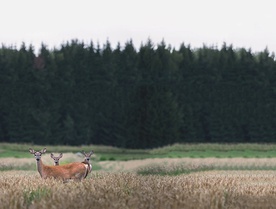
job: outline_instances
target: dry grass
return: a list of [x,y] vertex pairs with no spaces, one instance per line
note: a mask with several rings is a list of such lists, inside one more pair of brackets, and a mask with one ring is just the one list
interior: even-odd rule
[[[102,162],[101,166],[110,172],[103,171],[99,172],[92,171],[88,178],[81,182],[70,182],[65,184],[60,181],[49,179],[45,180],[41,179],[37,171],[4,171],[0,172],[0,209],[4,208],[15,209],[36,209],[74,208],[129,209],[142,209],[151,208],[168,209],[172,208],[211,209],[218,209],[225,208],[229,209],[252,208],[276,208],[276,170],[258,171],[208,171],[175,176],[167,176],[149,175],[145,176],[134,174],[136,170],[144,166],[150,167],[153,164],[160,164],[164,163],[166,169],[172,169],[174,165],[184,164],[187,168],[190,166],[200,167],[201,165],[218,167],[233,166],[242,166],[255,167],[261,166],[276,167],[276,162],[274,158],[260,159],[247,159],[241,158],[221,159],[213,158],[193,159],[189,158],[173,159],[156,159],[138,160],[122,162],[113,161],[107,162]],[[0,164],[5,162],[8,165],[19,164],[30,164],[35,165],[35,158],[25,159],[1,158]],[[65,160],[80,161],[74,155],[66,154]],[[49,157],[44,158],[45,163],[50,164],[54,163]]]
[[87,208],[116,209],[129,208],[133,209],[158,208],[162,209],[179,208],[209,209],[226,208],[230,209],[249,208],[276,208],[276,171],[217,171],[203,172],[186,175],[172,176],[142,176],[131,173],[94,173],[87,179],[81,182],[71,182],[64,184],[62,182],[50,179],[42,181],[37,172],[31,171],[3,171],[0,176],[0,208],[18,209],[19,208],[39,208],[43,209],[66,208]]
[[140,168],[147,167],[164,164],[169,166],[174,165],[185,164],[188,168],[192,165],[197,167],[204,166],[218,168],[231,168],[236,169],[249,167],[247,168],[262,168],[260,167],[276,168],[276,162],[275,158],[155,158],[153,159],[134,160],[128,161],[107,161],[99,162],[99,164],[104,170],[109,171],[116,171],[114,172],[123,171],[135,171]]

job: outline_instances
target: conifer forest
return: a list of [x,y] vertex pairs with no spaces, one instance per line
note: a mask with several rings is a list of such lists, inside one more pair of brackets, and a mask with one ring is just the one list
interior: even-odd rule
[[109,41],[101,46],[95,43],[85,44],[78,40],[72,40],[52,49],[42,44],[37,54],[33,46],[28,46],[23,43],[19,48],[2,45],[0,49],[0,142],[10,142],[61,145],[73,145],[96,144],[139,149],[158,147],[176,143],[269,143],[276,142],[276,62],[274,54],[265,49],[260,52],[253,52],[249,49],[234,47],[225,43],[221,46],[203,46],[199,48],[194,48],[183,43],[177,48],[173,48],[164,42],[154,43],[150,40],[143,44],[139,48],[135,48],[131,40],[123,44],[118,43],[113,49]]

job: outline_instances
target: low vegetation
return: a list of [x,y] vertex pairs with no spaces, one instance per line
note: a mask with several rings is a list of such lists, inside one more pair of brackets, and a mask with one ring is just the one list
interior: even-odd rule
[[204,159],[182,159],[178,161],[171,161],[148,164],[147,165],[138,167],[136,170],[137,173],[143,175],[171,175],[188,174],[196,172],[210,171],[215,170],[230,171],[232,170],[237,171],[241,171],[245,170],[249,171],[258,170],[276,170],[276,163],[274,159],[268,158],[252,158],[248,159],[238,158],[230,159],[226,158],[222,159],[210,158],[206,158]]
[[83,150],[87,152],[93,150],[95,154],[94,161],[103,161],[128,160],[152,158],[181,158],[185,157],[196,158],[205,158],[209,157],[224,158],[233,158],[237,157],[250,158],[271,158],[276,157],[276,144],[256,144],[252,143],[238,144],[190,144],[175,144],[163,147],[152,149],[126,149],[108,146],[91,145],[75,146],[62,146],[44,145],[22,144],[0,143],[0,157],[32,158],[32,156],[28,153],[29,147],[33,147],[36,150],[40,150],[44,147],[47,147],[48,152],[66,153],[70,152],[73,153],[77,153]]
[[275,192],[276,194],[276,171],[216,171],[195,173],[186,175],[170,176],[157,176],[153,175],[143,176],[132,173],[98,173],[94,172],[89,178],[81,182],[71,182],[64,184],[59,181],[51,179],[43,180],[37,174],[32,171],[24,171],[16,172],[12,171],[2,172],[0,179],[0,209],[8,208],[12,209],[23,208],[38,208],[42,209],[61,208],[97,208],[114,209],[129,208],[133,209],[156,208],[164,209],[177,208],[203,209],[208,208],[216,209],[223,208],[233,209],[246,208],[274,208],[276,203]]
[[48,155],[43,156],[43,161],[48,164],[54,164],[50,156],[50,152],[65,153],[59,163],[64,164],[70,162],[83,160],[83,155],[77,154],[82,150],[88,151],[94,150],[95,154],[92,159],[93,171],[86,179],[80,182],[72,182],[64,183],[58,180],[50,179],[42,180],[36,169],[36,164],[32,155],[27,152],[30,146],[38,150],[45,146],[36,146],[28,144],[14,144],[2,143],[0,147],[0,209],[21,209],[38,208],[42,209],[67,208],[94,208],[117,209],[122,208],[131,209],[158,208],[162,209],[179,208],[203,209],[207,208],[218,209],[225,208],[229,209],[252,208],[275,208],[276,200],[276,163],[273,152],[276,148],[275,144],[230,144],[226,145],[214,144],[178,144],[150,150],[130,150],[101,146],[83,146],[79,147],[61,146],[46,146]]
[[[64,153],[64,156],[61,160],[61,164],[65,164],[70,162],[83,160],[83,155],[79,152],[83,150],[87,152],[93,150],[95,154],[92,156],[93,166],[93,170],[101,170],[101,169],[110,171],[111,169],[102,168],[104,162],[110,161],[111,167],[119,163],[122,164],[122,161],[128,161],[142,159],[168,159],[166,158],[177,159],[190,158],[186,161],[192,161],[192,159],[200,159],[205,162],[205,165],[195,169],[187,169],[187,162],[184,162],[185,166],[183,168],[183,161],[176,165],[172,172],[168,172],[163,163],[160,165],[151,165],[140,169],[138,173],[149,174],[154,173],[174,175],[181,173],[190,173],[191,171],[219,169],[220,170],[244,170],[257,169],[262,170],[273,169],[276,167],[273,163],[268,165],[257,160],[257,165],[235,165],[238,163],[233,163],[220,165],[208,164],[205,159],[216,158],[216,163],[221,159],[232,159],[243,158],[243,162],[246,159],[256,158],[261,159],[273,159],[276,155],[276,144],[176,144],[159,148],[143,150],[124,149],[108,146],[97,146],[93,145],[85,146],[47,146],[28,144],[22,144],[0,143],[0,171],[13,170],[35,170],[35,164],[32,156],[28,151],[29,147],[33,147],[37,150],[41,150],[43,147],[47,147],[47,153]],[[53,162],[48,155],[45,155],[44,159],[47,164],[52,164]]]

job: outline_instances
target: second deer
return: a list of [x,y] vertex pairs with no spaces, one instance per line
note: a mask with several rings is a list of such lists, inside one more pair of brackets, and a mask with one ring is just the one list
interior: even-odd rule
[[50,157],[51,155],[51,157],[54,161],[54,165],[57,166],[59,165],[59,160],[62,158],[63,154],[62,153],[58,154],[60,155],[56,157],[56,155],[55,157],[53,153],[51,153]]

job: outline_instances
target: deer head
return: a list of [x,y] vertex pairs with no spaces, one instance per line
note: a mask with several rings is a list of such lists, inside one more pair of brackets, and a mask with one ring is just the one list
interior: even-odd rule
[[60,155],[56,157],[56,155],[55,157],[53,153],[51,153],[50,157],[51,155],[51,157],[54,161],[54,165],[57,165],[55,166],[59,165],[59,160],[62,158],[63,154],[62,153],[58,154]]

